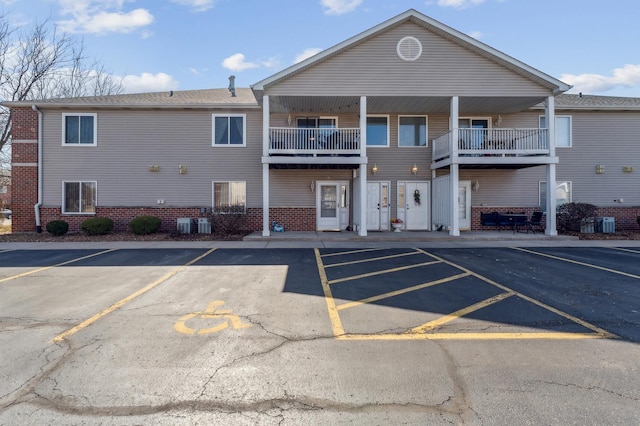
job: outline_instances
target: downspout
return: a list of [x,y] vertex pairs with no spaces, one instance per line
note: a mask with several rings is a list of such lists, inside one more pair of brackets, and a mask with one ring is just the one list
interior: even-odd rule
[[42,129],[43,125],[42,121],[42,112],[38,109],[36,105],[32,105],[32,109],[38,113],[38,182],[38,201],[34,206],[36,226],[36,233],[42,233],[41,219],[40,212],[40,208],[42,205],[43,178],[42,167],[43,150],[42,149]]

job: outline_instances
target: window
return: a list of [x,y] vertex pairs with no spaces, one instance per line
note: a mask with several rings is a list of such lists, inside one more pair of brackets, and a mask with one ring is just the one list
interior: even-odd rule
[[97,130],[97,114],[93,113],[87,113],[77,114],[70,113],[66,114],[63,114],[63,136],[63,145],[94,146],[97,144],[96,138]]
[[[572,201],[572,181],[565,181],[563,182],[556,182],[556,205],[558,206]],[[547,213],[546,204],[546,181],[539,181],[539,204],[543,212]]]
[[416,147],[427,146],[427,116],[399,116],[398,121],[398,145],[404,147]]
[[245,138],[246,132],[246,115],[242,114],[238,115],[217,115],[213,114],[213,146],[245,146],[246,144]]
[[[572,147],[572,116],[555,116],[555,141],[556,147]],[[539,128],[547,128],[545,116],[539,116]]]
[[367,146],[382,146],[386,147],[389,146],[389,135],[388,116],[367,116],[367,126],[366,130]]
[[246,208],[246,182],[242,181],[237,181],[235,182],[213,182],[213,204],[214,210],[219,212],[245,210]]
[[97,182],[63,182],[63,213],[79,213],[77,214],[89,213],[94,214],[95,212],[97,201]]

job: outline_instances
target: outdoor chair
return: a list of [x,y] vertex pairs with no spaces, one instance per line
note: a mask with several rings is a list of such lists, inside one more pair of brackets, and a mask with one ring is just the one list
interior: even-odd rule
[[535,235],[535,230],[536,226],[542,233],[544,230],[544,225],[542,221],[543,212],[534,212],[531,217],[526,223],[527,234],[528,233],[530,229]]

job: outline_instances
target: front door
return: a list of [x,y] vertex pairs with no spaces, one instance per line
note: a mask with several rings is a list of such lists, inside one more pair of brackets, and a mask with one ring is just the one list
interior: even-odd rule
[[381,182],[369,181],[367,184],[367,230],[373,231],[388,230],[390,221],[389,214],[389,182]]
[[471,227],[471,181],[459,181],[458,206],[459,230],[469,230]]
[[349,205],[348,182],[322,181],[318,181],[316,190],[317,214],[317,230],[322,231],[338,231],[347,227],[349,218]]
[[424,181],[417,182],[415,181],[398,181],[398,217],[404,220],[404,229],[409,230],[429,230],[431,221],[430,216],[430,210],[429,206],[431,201],[430,192],[430,182]]

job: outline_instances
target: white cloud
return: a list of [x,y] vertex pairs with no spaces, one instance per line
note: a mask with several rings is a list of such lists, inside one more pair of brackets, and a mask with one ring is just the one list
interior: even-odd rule
[[212,8],[213,8],[217,0],[170,0],[174,3],[182,5],[188,6],[195,12],[203,12]]
[[127,75],[122,79],[123,91],[125,93],[138,93],[153,92],[178,89],[179,83],[171,76],[165,73],[160,72],[155,74],[149,73],[143,73],[139,75]]
[[473,38],[478,39],[478,40],[483,37],[484,34],[480,31],[473,31],[468,34],[468,35]]
[[295,57],[294,63],[298,63],[322,51],[324,49],[318,48],[307,48],[302,52]]
[[363,0],[321,0],[320,3],[325,9],[325,14],[330,15],[339,15],[347,13],[352,11],[361,4]]
[[564,74],[559,78],[563,81],[574,86],[571,92],[595,93],[608,91],[620,86],[629,87],[635,87],[640,86],[640,64],[628,64],[620,68],[614,69],[612,76],[607,76],[596,74],[581,74],[577,75],[569,74]]
[[245,61],[245,55],[241,53],[237,53],[223,60],[222,65],[226,68],[232,71],[240,72],[246,70],[260,67],[260,64]]
[[471,6],[480,4],[485,2],[487,0],[438,0],[437,4],[442,7],[451,7],[459,9],[466,8]]
[[64,31],[75,33],[99,33],[117,32],[126,33],[150,25],[154,19],[153,15],[146,9],[140,8],[126,12],[122,10],[125,0],[58,0],[62,8],[61,13],[63,16],[70,15],[71,19],[60,21],[58,23]]

